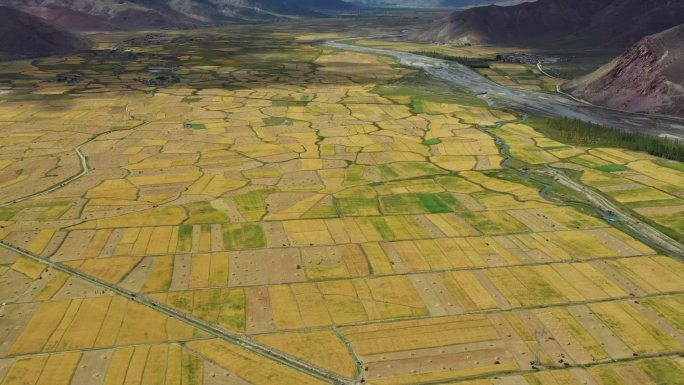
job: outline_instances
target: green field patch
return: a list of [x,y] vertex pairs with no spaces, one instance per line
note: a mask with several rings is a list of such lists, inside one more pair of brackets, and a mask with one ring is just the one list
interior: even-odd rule
[[463,214],[464,218],[474,227],[481,232],[488,235],[508,234],[528,232],[529,229],[513,217],[502,211],[486,211],[482,212],[469,212]]
[[442,143],[441,139],[437,138],[430,138],[432,139],[427,139],[422,142],[422,144],[429,146],[436,145]]
[[183,252],[188,252],[192,250],[192,243],[193,225],[184,224],[186,225],[180,225],[179,230],[179,238],[177,248],[178,251]]
[[257,248],[262,248],[266,247],[266,238],[262,227],[258,224],[223,224],[223,234],[224,248],[230,250],[239,250]]
[[57,220],[63,216],[69,209],[73,207],[72,205],[66,202],[50,202],[42,201],[44,202],[28,203],[21,203],[5,207],[0,209],[0,220],[5,221],[10,220],[21,211],[26,208],[46,208],[38,215],[37,219],[43,221]]
[[178,292],[169,292],[166,302],[170,305],[186,313],[191,313],[193,309],[193,293],[190,291],[182,291]]
[[183,385],[201,385],[203,376],[203,363],[202,359],[198,356],[193,354],[186,350],[182,350],[182,381]]
[[670,360],[664,359],[649,359],[644,361],[639,362],[638,366],[642,368],[653,380],[658,385],[684,385],[684,373],[680,367]]
[[382,201],[383,212],[390,215],[399,214],[441,213],[453,212],[454,211],[448,203],[458,203],[449,193],[437,194],[410,193],[408,194],[402,194],[383,196]]
[[417,214],[426,213],[427,211],[424,207],[418,195],[419,194],[399,194],[395,195],[383,196],[381,199],[383,213],[388,215],[405,214]]
[[13,217],[23,209],[23,207],[9,206],[10,207],[0,208],[0,220],[5,221],[9,220]]
[[199,224],[222,223],[228,222],[229,218],[225,213],[220,211],[215,208],[208,202],[198,202],[187,205],[186,207],[189,213],[189,218],[184,222],[187,224]]
[[666,214],[649,216],[648,220],[655,222],[657,228],[661,231],[680,242],[684,241],[684,233],[681,232],[680,229],[684,229],[684,212],[680,212],[672,215]]
[[49,207],[38,216],[38,220],[43,221],[57,220],[63,216],[72,206],[69,204],[56,204]]
[[281,117],[267,117],[269,118],[264,118],[262,119],[264,123],[268,126],[269,126],[283,125],[288,123],[291,121],[287,118]]
[[603,165],[598,167],[598,170],[605,172],[616,172],[625,171],[629,170],[629,168],[623,165]]
[[[456,87],[452,87],[435,79],[420,73],[409,75],[388,84],[380,85],[374,88],[373,92],[381,96],[389,98],[407,96],[411,97],[411,105],[420,109],[423,101],[456,104],[463,106],[468,106],[487,107],[486,102],[472,94]],[[418,106],[414,105],[418,102]]]
[[547,151],[560,151],[572,149],[574,147],[568,146],[552,146],[544,147],[542,146],[541,148]]
[[557,92],[557,86],[553,84],[549,83],[544,83],[542,87],[544,91],[555,93],[553,92]]
[[677,199],[673,198],[671,199],[656,200],[646,201],[627,202],[625,205],[631,208],[659,207],[678,206],[683,204],[682,200]]
[[375,198],[335,198],[334,202],[340,215],[343,216],[366,216],[379,215],[380,213],[377,206],[377,202]]
[[418,98],[412,98],[412,111],[417,114],[429,114],[440,115],[443,114],[439,111],[435,111],[429,106],[430,100]]
[[333,201],[332,204],[323,200],[307,211],[302,217],[304,219],[334,218],[338,216],[336,208]]
[[380,217],[365,218],[378,232],[384,240],[392,241],[390,240],[396,240],[396,236],[384,218]]
[[364,178],[364,175],[366,170],[364,166],[355,164],[351,164],[347,169],[345,175],[345,185],[353,185],[363,183],[363,184],[368,183],[368,180]]
[[451,194],[446,192],[433,195],[429,194],[419,194],[419,197],[424,207],[431,213],[446,213],[456,211],[460,211],[462,208],[462,204]]
[[233,289],[221,289],[220,311],[218,319],[219,324],[231,330],[244,331],[246,323],[245,317],[245,310],[246,306],[244,289],[240,288]]
[[259,220],[267,213],[267,207],[265,202],[266,198],[275,190],[266,189],[264,190],[258,190],[234,197],[231,198],[237,206],[238,210],[245,220],[249,222],[254,222]]

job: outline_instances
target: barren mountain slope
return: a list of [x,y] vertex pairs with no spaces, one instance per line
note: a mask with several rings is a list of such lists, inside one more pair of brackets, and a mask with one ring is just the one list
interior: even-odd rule
[[0,6],[0,55],[4,58],[16,58],[46,56],[61,54],[88,48],[89,44],[87,40],[45,22],[39,18],[11,8]]
[[300,15],[315,15],[317,11],[348,8],[351,4],[338,0],[129,0],[6,0],[7,5],[41,17],[50,22],[74,30],[161,28],[185,28],[243,19],[268,19]]
[[684,24],[658,34],[644,38],[624,54],[596,71],[566,84],[563,89],[589,101],[615,108],[638,112],[660,113],[684,116]]
[[644,36],[659,32],[684,22],[684,1],[678,0],[540,0],[513,6],[495,6],[478,7],[455,12],[446,18],[437,21],[422,31],[418,31],[411,36],[415,39],[425,41],[462,42],[499,44],[503,43],[524,46],[552,45],[556,46],[575,45],[597,47],[626,47],[634,43]]

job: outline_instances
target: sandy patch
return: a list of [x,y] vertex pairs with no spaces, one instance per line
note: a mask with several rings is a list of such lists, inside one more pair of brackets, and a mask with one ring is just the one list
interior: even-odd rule
[[77,259],[81,258],[86,248],[95,234],[96,230],[86,230],[82,231],[74,231],[69,234],[62,245],[60,249],[51,259],[58,262]]
[[229,270],[231,274],[229,278],[229,286],[245,286],[269,284],[275,284],[306,281],[299,250],[295,249],[270,249],[272,250],[242,251],[231,253],[230,264]]
[[267,288],[263,287],[251,287],[245,288],[246,306],[246,327],[247,333],[256,333],[273,330],[274,326],[274,321],[273,314],[271,310],[271,302],[269,293]]
[[190,276],[191,263],[191,255],[177,255],[174,257],[173,270],[172,280],[170,290],[183,290],[188,288]]
[[443,282],[439,274],[427,274],[425,275],[412,275],[408,277],[411,282],[432,316],[438,316],[458,314],[463,313],[463,309],[459,306],[457,301]]
[[79,385],[99,385],[103,383],[110,363],[113,355],[113,350],[94,350],[84,352],[71,381],[72,384]]

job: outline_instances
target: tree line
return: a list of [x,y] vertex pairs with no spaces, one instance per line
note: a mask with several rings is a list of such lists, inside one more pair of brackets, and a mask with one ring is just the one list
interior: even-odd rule
[[669,138],[652,136],[636,132],[628,132],[606,127],[580,120],[562,117],[547,119],[545,126],[542,130],[552,138],[578,145],[613,147],[619,147],[631,150],[646,152],[652,155],[678,161],[684,161],[684,141]]

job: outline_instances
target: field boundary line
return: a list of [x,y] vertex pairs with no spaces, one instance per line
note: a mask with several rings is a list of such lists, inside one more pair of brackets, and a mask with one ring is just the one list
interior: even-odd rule
[[138,295],[135,293],[95,277],[83,273],[74,268],[57,263],[45,258],[37,256],[20,248],[11,245],[0,240],[1,247],[46,265],[55,269],[77,277],[85,281],[110,291],[115,294],[176,319],[216,337],[236,345],[258,355],[276,362],[327,383],[335,385],[344,385],[352,383],[352,379],[346,378],[332,372],[286,354],[254,342],[247,336],[211,325],[199,319],[176,310],[166,305]]

